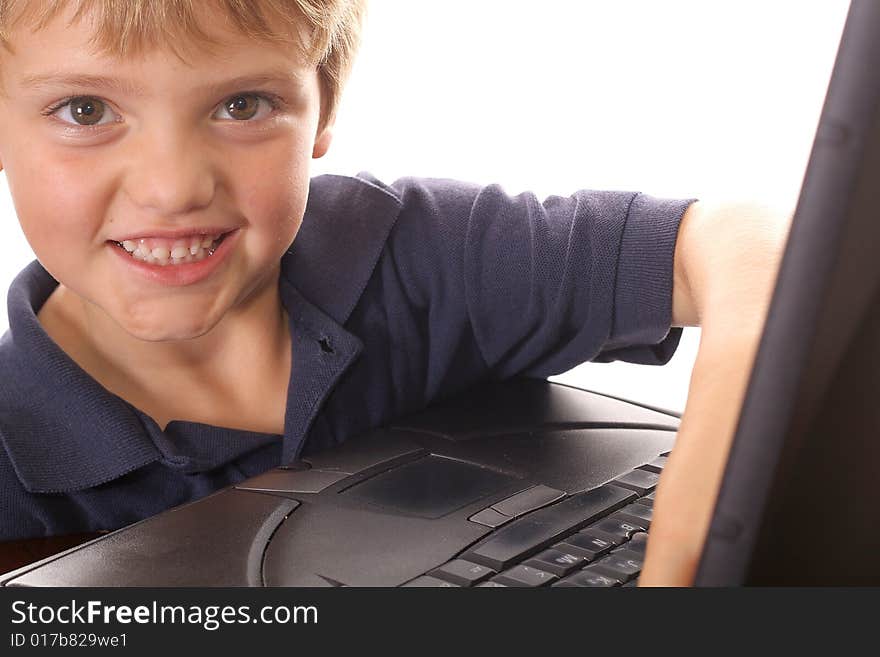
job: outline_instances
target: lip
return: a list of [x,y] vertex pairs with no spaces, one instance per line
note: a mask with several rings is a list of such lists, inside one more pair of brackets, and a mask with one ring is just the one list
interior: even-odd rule
[[150,264],[135,258],[118,246],[112,241],[108,241],[107,246],[117,253],[118,257],[135,273],[151,282],[165,286],[178,287],[193,285],[211,276],[225,261],[237,243],[241,230],[235,229],[227,234],[211,256],[197,262],[163,266],[156,264]]
[[220,235],[232,232],[237,228],[221,227],[213,227],[210,226],[202,228],[185,228],[162,230],[143,231],[111,239],[110,242],[122,242],[128,240],[133,241],[144,238],[154,238],[177,239],[207,235]]

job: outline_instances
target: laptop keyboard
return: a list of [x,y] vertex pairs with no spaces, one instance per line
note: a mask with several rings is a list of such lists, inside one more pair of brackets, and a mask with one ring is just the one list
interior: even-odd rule
[[[537,486],[472,516],[471,520],[485,524],[493,520],[499,525],[494,532],[450,561],[408,582],[403,586],[454,587],[538,587],[542,586],[589,587],[636,586],[642,566],[653,510],[654,490],[665,462],[668,453],[597,488],[567,496],[549,494],[553,489]],[[557,501],[514,517],[508,517],[499,513],[537,499],[550,501],[556,497]]]

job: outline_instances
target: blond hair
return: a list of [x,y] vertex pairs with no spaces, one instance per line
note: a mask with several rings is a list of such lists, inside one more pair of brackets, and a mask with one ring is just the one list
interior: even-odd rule
[[[9,36],[15,25],[26,20],[37,30],[49,23],[62,9],[73,2],[75,9],[73,23],[86,14],[94,17],[95,31],[94,39],[99,52],[120,58],[137,55],[158,46],[170,48],[178,57],[183,58],[174,44],[193,42],[210,49],[219,45],[198,26],[194,4],[211,5],[225,14],[239,31],[248,38],[296,48],[309,64],[317,67],[321,93],[321,128],[336,113],[344,84],[350,72],[358,46],[367,0],[40,0],[0,0],[0,46],[15,54]],[[282,29],[271,28],[272,19],[277,20]],[[303,27],[309,36],[302,39]]]

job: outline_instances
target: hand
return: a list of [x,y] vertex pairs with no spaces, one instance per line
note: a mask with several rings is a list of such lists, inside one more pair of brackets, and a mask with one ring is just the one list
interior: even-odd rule
[[791,217],[756,206],[736,205],[708,207],[698,201],[687,210],[680,225],[674,259],[673,326],[702,326],[701,340],[690,383],[688,398],[674,447],[658,485],[644,568],[639,580],[640,586],[685,586],[693,583],[756,352],[758,347],[789,228]]

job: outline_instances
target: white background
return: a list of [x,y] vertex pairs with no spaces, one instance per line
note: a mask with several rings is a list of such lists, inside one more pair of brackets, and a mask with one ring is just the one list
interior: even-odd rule
[[[500,182],[510,194],[530,189],[539,195],[567,194],[581,188],[637,190],[660,196],[758,200],[789,211],[794,208],[848,5],[846,0],[698,0],[545,0],[541,2],[513,0],[372,0],[362,49],[344,97],[331,153],[314,164],[313,174],[371,172],[388,182],[401,175],[449,177],[483,183]],[[678,353],[666,367],[588,363],[554,379],[668,408],[683,410],[700,330],[688,329]],[[0,290],[4,295],[12,279],[34,256],[18,226],[4,175],[0,175]],[[7,328],[5,303],[0,311],[0,332]]]

